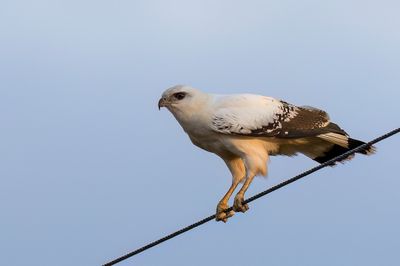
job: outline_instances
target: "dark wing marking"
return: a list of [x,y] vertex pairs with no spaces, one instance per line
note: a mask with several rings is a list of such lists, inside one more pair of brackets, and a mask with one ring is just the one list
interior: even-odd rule
[[330,132],[332,132],[346,135],[346,132],[334,123],[330,123],[328,114],[325,111],[307,106],[297,107],[281,100],[282,106],[281,108],[282,112],[276,115],[273,122],[261,127],[261,128],[254,130],[248,135],[255,136],[266,136],[284,138],[292,138],[309,137]]
[[[290,138],[310,137],[331,132],[343,135],[347,135],[345,131],[335,124],[330,122],[328,114],[324,111],[314,108],[306,106],[299,107],[280,100],[279,106],[277,106],[272,118],[266,121],[258,123],[256,127],[252,128],[244,127],[235,123],[230,123],[223,118],[225,117],[214,117],[213,124],[220,133],[251,136],[267,137]],[[232,119],[234,122],[236,119]]]

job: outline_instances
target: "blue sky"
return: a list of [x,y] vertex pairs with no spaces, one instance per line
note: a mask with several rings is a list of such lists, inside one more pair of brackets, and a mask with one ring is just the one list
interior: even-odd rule
[[[171,115],[157,110],[157,102],[164,89],[176,84],[188,84],[208,92],[221,93],[251,92],[280,98],[295,104],[319,107],[329,112],[332,119],[356,138],[368,140],[399,126],[400,68],[399,1],[295,1],[291,0],[265,1],[4,1],[0,2],[0,149],[0,211],[0,245],[2,265],[99,265],[184,226],[213,213],[216,205],[230,184],[230,176],[222,160],[193,146]],[[321,171],[253,203],[246,214],[238,214],[226,224],[212,222],[124,262],[120,265],[304,265],[399,265],[400,228],[398,156],[399,136],[377,144],[378,153],[371,157],[358,156],[349,163]],[[256,178],[247,195],[251,195],[317,164],[302,156],[293,158],[275,157],[271,160],[269,178]]]

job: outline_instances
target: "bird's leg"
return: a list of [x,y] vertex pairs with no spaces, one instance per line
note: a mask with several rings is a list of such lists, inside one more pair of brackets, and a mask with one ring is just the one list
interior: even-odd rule
[[247,204],[243,204],[244,199],[244,195],[253,179],[255,175],[253,174],[252,174],[248,176],[245,182],[240,190],[236,195],[234,201],[233,210],[236,212],[246,212],[249,208]]
[[231,186],[227,192],[217,205],[216,214],[216,220],[226,222],[228,218],[234,216],[234,210],[226,211],[229,207],[228,202],[234,191],[238,185],[245,175],[245,167],[243,162],[240,157],[228,156],[223,159],[232,174],[232,182]]
[[232,210],[231,210],[227,212],[226,210],[229,208],[228,201],[231,196],[236,188],[239,182],[239,180],[233,179],[231,187],[229,189],[222,199],[220,201],[217,206],[216,213],[216,221],[222,221],[226,223],[228,218],[232,217],[234,215],[234,211]]

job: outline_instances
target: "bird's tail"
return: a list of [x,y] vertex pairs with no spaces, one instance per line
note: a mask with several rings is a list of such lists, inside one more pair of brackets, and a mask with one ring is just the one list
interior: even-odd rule
[[[348,151],[358,147],[365,144],[365,142],[355,139],[351,138],[346,135],[335,133],[325,133],[327,134],[322,134],[318,136],[320,138],[333,144],[330,148],[321,155],[312,159],[320,163],[323,163],[340,155]],[[375,147],[371,145],[367,145],[366,147],[356,152],[365,155],[370,155],[377,151]],[[352,159],[354,156],[354,154],[346,157],[338,162],[343,162]]]

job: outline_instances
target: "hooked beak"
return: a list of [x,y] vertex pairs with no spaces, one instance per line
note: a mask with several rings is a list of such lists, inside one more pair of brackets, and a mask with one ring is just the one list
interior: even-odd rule
[[158,103],[158,107],[160,111],[161,107],[165,107],[166,105],[166,99],[165,98],[161,98]]

